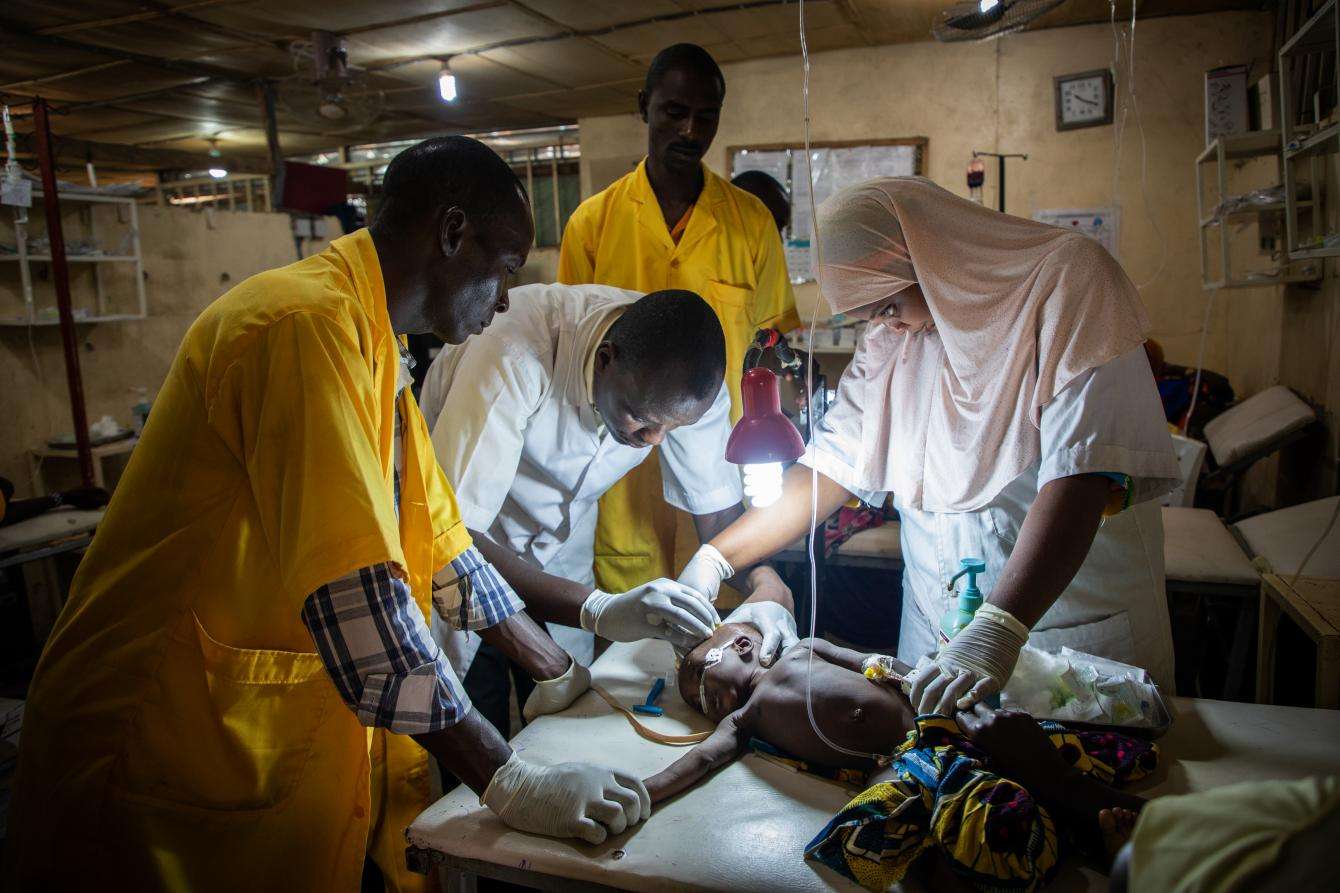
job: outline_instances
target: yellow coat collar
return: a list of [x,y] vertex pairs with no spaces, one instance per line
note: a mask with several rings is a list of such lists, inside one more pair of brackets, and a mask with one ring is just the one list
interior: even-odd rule
[[390,318],[381,266],[374,242],[368,228],[362,228],[335,240],[329,246],[343,261],[347,268],[357,297],[364,309],[376,333],[379,350],[387,337],[402,345],[406,340],[394,333]]
[[705,165],[701,165],[704,178],[703,188],[693,206],[687,227],[677,244],[673,241],[646,171],[647,160],[644,156],[634,172],[632,187],[628,194],[630,200],[638,204],[636,215],[639,224],[669,252],[683,251],[710,235],[717,226],[718,208],[727,202],[726,182]]

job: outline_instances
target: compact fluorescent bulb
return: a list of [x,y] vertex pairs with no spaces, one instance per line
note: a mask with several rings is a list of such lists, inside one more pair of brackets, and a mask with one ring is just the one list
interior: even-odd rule
[[455,75],[451,72],[449,63],[444,62],[438,80],[439,92],[442,100],[449,103],[455,101],[458,95]]

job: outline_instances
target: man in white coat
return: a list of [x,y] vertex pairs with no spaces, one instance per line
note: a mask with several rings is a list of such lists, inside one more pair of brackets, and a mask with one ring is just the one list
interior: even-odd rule
[[[723,330],[709,304],[691,291],[662,291],[646,295],[606,286],[530,285],[510,290],[508,311],[466,344],[446,346],[429,367],[420,401],[431,431],[436,455],[456,493],[462,516],[480,549],[521,596],[531,614],[550,623],[550,632],[576,659],[572,672],[580,678],[593,656],[594,634],[622,642],[657,636],[685,648],[702,640],[719,619],[713,607],[690,587],[663,578],[618,596],[594,589],[594,541],[598,499],[658,445],[666,502],[693,515],[699,537],[706,542],[743,513],[740,474],[724,457],[730,427]],[[796,641],[794,622],[779,604],[789,602],[789,592],[771,568],[758,566],[731,577],[734,584],[752,598],[733,618],[752,622],[783,645]],[[507,679],[500,656],[480,647],[478,637],[456,635],[445,648],[480,709],[506,714]],[[528,704],[525,690],[531,681],[513,675],[528,716],[541,711],[549,697],[569,701],[585,679],[540,683]],[[660,614],[649,619],[643,604],[658,605]]]

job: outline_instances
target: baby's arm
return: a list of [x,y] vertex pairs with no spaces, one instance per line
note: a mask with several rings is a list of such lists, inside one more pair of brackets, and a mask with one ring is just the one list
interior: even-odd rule
[[[799,643],[799,648],[813,647],[815,656],[830,663],[855,672],[861,673],[868,658],[882,655],[867,654],[837,645],[820,638],[806,638]],[[906,675],[912,669],[895,658],[890,658],[895,671],[900,675]]]
[[657,804],[696,784],[712,771],[741,755],[752,734],[747,730],[746,705],[723,719],[711,735],[665,769],[644,781],[653,804]]

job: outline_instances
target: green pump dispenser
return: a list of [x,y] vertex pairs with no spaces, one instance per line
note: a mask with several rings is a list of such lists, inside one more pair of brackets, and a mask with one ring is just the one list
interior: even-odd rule
[[983,601],[983,597],[976,584],[976,575],[985,572],[986,566],[984,560],[977,558],[965,558],[960,561],[960,571],[951,578],[947,586],[948,591],[953,592],[955,583],[958,579],[966,574],[968,578],[967,584],[958,597],[957,605],[949,608],[942,617],[940,624],[940,638],[942,647],[970,622]]

